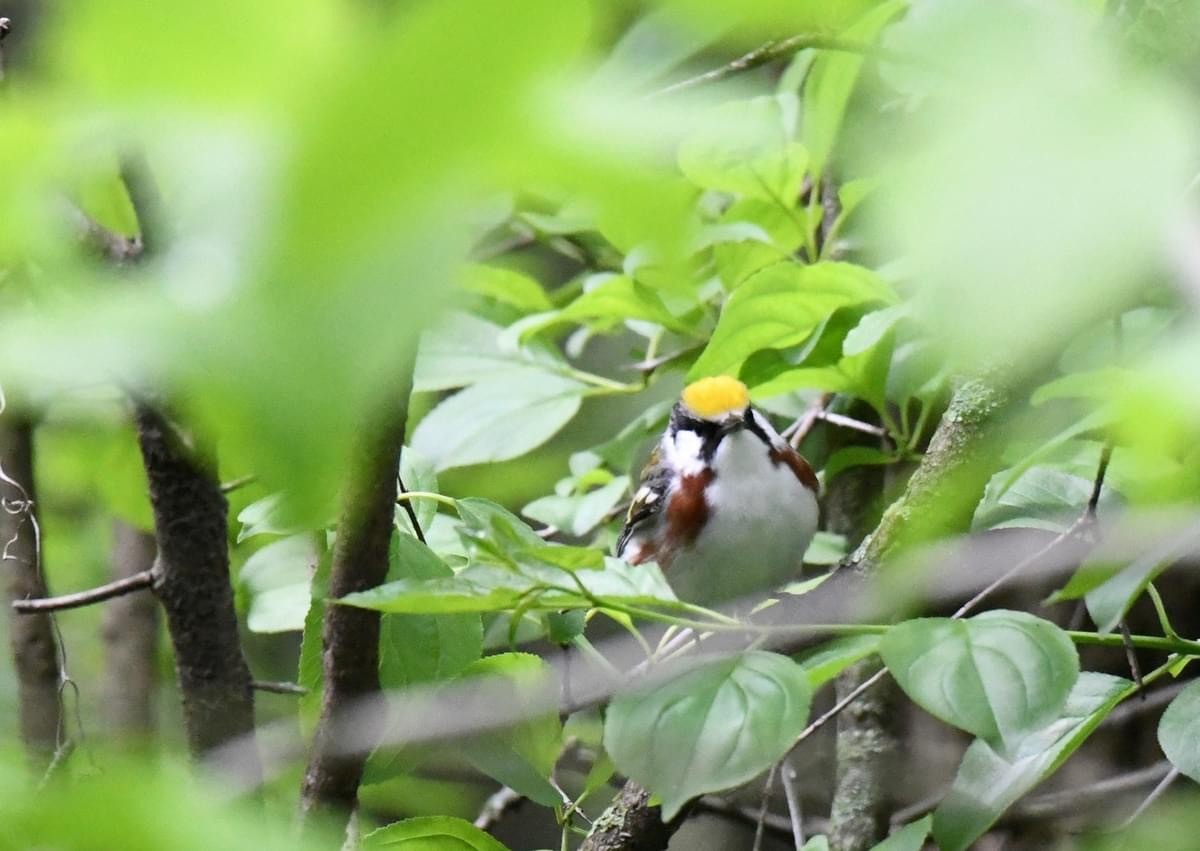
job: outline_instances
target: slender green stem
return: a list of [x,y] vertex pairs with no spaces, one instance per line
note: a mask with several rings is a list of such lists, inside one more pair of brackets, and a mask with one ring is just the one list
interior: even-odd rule
[[910,434],[910,439],[907,448],[910,453],[915,452],[920,441],[921,436],[925,429],[929,415],[933,408],[933,405],[920,399],[921,409],[915,425]]
[[644,382],[632,383],[621,382],[574,368],[569,367],[560,371],[566,376],[573,379],[592,386],[603,392],[594,395],[605,395],[621,393],[637,393],[645,388]]
[[[1157,650],[1189,656],[1200,656],[1200,642],[1192,641],[1176,637],[1164,637],[1137,635],[1131,635],[1128,640],[1135,648]],[[1067,634],[1076,644],[1115,647],[1124,647],[1125,641],[1123,636],[1118,633],[1103,635],[1095,633],[1068,630]]]
[[457,500],[451,497],[441,494],[425,491],[407,491],[397,496],[396,501],[398,503],[424,498],[433,500],[453,507],[457,507]]
[[1179,635],[1170,623],[1163,601],[1152,582],[1147,585],[1147,592],[1151,599],[1153,604],[1162,629],[1165,635],[1172,638],[1178,638]]

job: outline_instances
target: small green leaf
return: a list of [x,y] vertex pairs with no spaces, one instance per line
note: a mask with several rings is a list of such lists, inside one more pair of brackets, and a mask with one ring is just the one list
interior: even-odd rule
[[877,652],[880,644],[880,636],[867,634],[838,637],[813,649],[797,659],[798,664],[803,668],[814,690],[833,679],[849,666]]
[[533,279],[515,270],[485,265],[469,265],[465,271],[462,282],[465,289],[510,305],[526,313],[552,310],[553,305],[541,285]]
[[438,470],[516,458],[546,442],[564,426],[579,410],[586,385],[533,367],[509,371],[464,389],[442,402],[420,421],[413,435],[412,446],[432,460]]
[[414,390],[419,392],[447,390],[496,379],[514,371],[521,373],[532,367],[542,367],[551,370],[562,366],[561,359],[551,351],[529,347],[505,346],[501,341],[504,331],[501,327],[471,314],[453,313],[422,336],[414,371]]
[[670,312],[659,295],[649,287],[623,275],[597,275],[588,280],[591,286],[586,287],[584,293],[558,313],[546,326],[563,322],[599,321],[601,325],[609,326],[631,320],[645,320],[686,335],[693,332],[691,326]]
[[750,355],[762,349],[784,348],[802,343],[837,308],[850,305],[893,301],[895,296],[889,285],[868,269],[848,263],[824,262],[809,266],[781,263],[766,268],[752,277],[729,296],[710,342],[689,373],[689,380],[734,370]]
[[246,626],[253,632],[270,633],[303,629],[310,602],[310,579],[318,559],[311,534],[298,534],[270,543],[253,553],[244,564],[239,575],[239,581],[247,590],[251,597]]
[[827,836],[823,835],[816,835],[807,840],[800,851],[829,851],[829,841]]
[[423,816],[396,822],[371,832],[362,838],[362,851],[374,851],[378,849],[398,849],[402,851],[508,851],[507,847],[485,832],[465,820],[448,816]]
[[237,538],[238,543],[259,534],[290,535],[300,531],[288,520],[285,501],[282,494],[271,494],[250,504],[239,512],[237,519],[242,525]]
[[825,531],[818,531],[814,536],[805,553],[803,560],[805,564],[822,566],[835,564],[847,555],[847,542],[845,536]]
[[[406,446],[402,448],[400,468],[400,479],[407,491],[438,492],[438,480],[436,471],[431,461],[412,448]],[[428,532],[438,511],[438,505],[435,500],[424,498],[409,501],[423,532]],[[397,506],[395,521],[398,528],[406,534],[416,536],[408,513],[403,506]]]
[[910,306],[906,304],[901,304],[866,313],[855,327],[845,336],[842,352],[846,355],[857,355],[876,345],[899,322],[909,316]]
[[1174,698],[1162,715],[1158,728],[1158,740],[1164,754],[1176,768],[1196,782],[1200,782],[1200,681],[1189,685]]
[[306,694],[299,697],[298,704],[301,727],[308,737],[314,733],[320,712],[323,677],[323,622],[331,569],[331,553],[327,548],[321,556],[311,580],[310,591],[311,600],[304,623],[298,663],[297,682],[307,690]]
[[827,461],[823,470],[826,482],[830,481],[841,472],[855,467],[873,465],[886,465],[896,463],[897,456],[877,448],[868,446],[850,446],[839,449],[832,453]]
[[974,741],[966,752],[951,788],[933,815],[933,835],[942,851],[964,851],[991,827],[1004,811],[1057,769],[1088,737],[1118,702],[1128,695],[1132,684],[1121,678],[1099,673],[1086,672],[1080,675],[1058,718],[1012,743],[1007,756],[1002,756],[983,740]]
[[873,847],[870,851],[922,851],[932,826],[932,816],[928,815],[901,828]]
[[610,704],[605,721],[604,744],[619,769],[662,798],[664,819],[672,819],[689,799],[701,794],[729,788],[751,779],[774,763],[789,749],[807,721],[812,693],[804,670],[785,657],[762,651],[752,651],[693,668],[667,681],[618,695]]
[[506,653],[487,657],[472,664],[461,674],[464,681],[476,677],[511,681],[511,701],[523,711],[524,720],[509,728],[481,734],[460,745],[460,751],[480,770],[544,806],[556,806],[562,803],[561,795],[549,780],[561,750],[562,730],[557,713],[552,706],[548,712],[545,699],[546,685],[551,676],[549,666],[537,656],[521,653]]
[[880,644],[881,657],[901,687],[912,700],[938,718],[998,746],[1012,747],[1028,732],[1044,726],[1058,716],[1079,673],[1079,657],[1069,637],[1054,624],[1023,612],[996,610],[967,619],[927,618],[907,621],[890,628]]
[[630,481],[629,476],[618,476],[606,484],[581,494],[571,496],[559,495],[550,495],[531,502],[522,509],[523,514],[532,519],[560,529],[574,536],[583,536],[598,526],[627,493]]
[[[1046,466],[1034,466],[1025,471],[1006,491],[998,493],[1000,481],[994,478],[976,510],[972,526],[976,530],[1010,528],[1034,528],[1061,533],[1067,529],[1079,515],[1090,498],[1094,483],[1089,479]],[[1101,505],[1105,508],[1112,508],[1119,504],[1115,492],[1107,488],[1102,492]]]
[[518,605],[533,585],[528,579],[512,571],[485,565],[477,565],[465,569],[452,577],[425,580],[405,579],[388,583],[366,591],[349,594],[340,599],[339,603],[387,613],[420,614],[437,614],[505,611]]

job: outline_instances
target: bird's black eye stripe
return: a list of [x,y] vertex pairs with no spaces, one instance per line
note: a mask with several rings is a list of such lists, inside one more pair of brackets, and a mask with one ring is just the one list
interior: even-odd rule
[[763,428],[755,416],[751,407],[748,406],[743,416],[745,429],[757,437],[765,443],[768,447],[772,446],[771,438]]
[[701,456],[707,462],[711,461],[724,434],[720,425],[711,421],[698,418],[691,415],[680,405],[676,405],[672,412],[670,423],[670,432],[672,437],[680,431],[689,431],[694,433],[701,439]]

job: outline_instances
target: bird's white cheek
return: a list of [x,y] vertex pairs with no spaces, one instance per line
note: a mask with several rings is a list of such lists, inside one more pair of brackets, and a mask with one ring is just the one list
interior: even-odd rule
[[679,430],[674,436],[673,440],[669,438],[663,442],[670,466],[682,475],[697,475],[706,468],[702,456],[703,443],[701,437],[694,432],[686,430]]

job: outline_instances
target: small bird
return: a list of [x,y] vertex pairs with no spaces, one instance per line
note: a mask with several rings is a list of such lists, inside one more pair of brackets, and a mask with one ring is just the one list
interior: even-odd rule
[[698,603],[714,603],[772,590],[795,576],[818,524],[817,478],[809,464],[776,431],[765,416],[751,406],[746,385],[730,376],[704,378],[687,386],[672,411],[668,426],[642,473],[617,546],[617,555],[632,564],[657,561],[680,599]]

